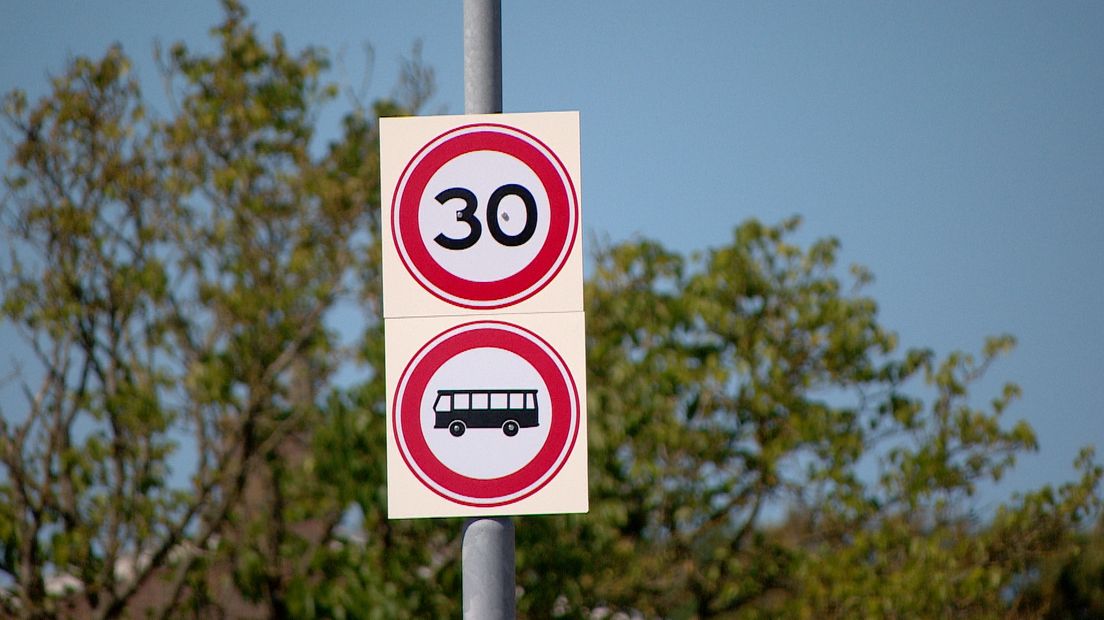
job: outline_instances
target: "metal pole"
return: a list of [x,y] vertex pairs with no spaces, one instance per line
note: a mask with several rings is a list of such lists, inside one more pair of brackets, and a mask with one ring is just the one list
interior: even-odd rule
[[[514,620],[516,616],[515,585],[515,531],[513,521],[508,518],[472,518],[464,524],[462,534],[462,586],[463,616],[464,620]],[[502,113],[501,44],[501,0],[464,0],[464,36],[465,112],[471,114]]]
[[501,34],[501,0],[464,0],[464,56],[465,78],[465,112],[471,114],[502,113],[502,77]]
[[475,518],[467,521],[463,527],[462,541],[463,619],[468,620],[514,620],[516,616],[515,585],[515,530],[511,518]]

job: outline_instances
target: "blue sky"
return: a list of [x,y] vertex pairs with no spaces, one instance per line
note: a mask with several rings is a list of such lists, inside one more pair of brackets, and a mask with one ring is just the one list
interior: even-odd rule
[[[882,322],[898,332],[904,346],[978,350],[986,334],[1013,333],[1020,341],[1015,352],[996,366],[976,397],[981,404],[1007,379],[1021,384],[1025,394],[1006,416],[1027,419],[1038,432],[1042,451],[1027,458],[987,500],[1072,476],[1071,461],[1080,445],[1093,444],[1104,454],[1104,175],[1104,2],[712,2],[685,3],[572,1],[506,3],[503,11],[504,111],[580,110],[582,126],[584,228],[614,241],[644,235],[686,252],[726,243],[734,226],[750,216],[772,223],[797,213],[806,219],[798,238],[839,237],[843,262],[867,265],[878,279],[868,291],[880,302]],[[370,67],[369,98],[390,93],[401,57],[420,39],[425,62],[436,70],[440,92],[429,108],[450,114],[463,112],[462,4],[460,0],[304,3],[287,0],[250,3],[251,15],[264,33],[282,31],[293,48],[309,44],[329,48],[336,63],[332,78],[357,89]],[[0,92],[20,87],[38,95],[73,54],[98,55],[117,40],[134,59],[148,93],[157,101],[161,86],[151,58],[154,39],[208,48],[207,29],[221,17],[217,2],[45,0],[34,2],[7,0],[0,23]],[[339,100],[321,119],[331,137],[344,105]],[[11,331],[0,329],[0,350],[13,351]],[[374,47],[374,62],[365,64],[364,44]]]

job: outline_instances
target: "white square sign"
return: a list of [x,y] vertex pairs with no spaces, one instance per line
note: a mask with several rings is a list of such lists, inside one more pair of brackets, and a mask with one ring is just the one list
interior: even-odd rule
[[387,118],[380,119],[384,317],[431,316],[446,314],[475,314],[488,311],[531,312],[583,311],[580,190],[579,119],[578,112]]
[[380,120],[383,272],[387,400],[388,517],[397,518],[584,512],[588,509],[585,356],[579,180],[579,120],[577,111],[546,113],[394,118]]
[[490,318],[423,317],[388,320],[385,327],[388,434],[388,517],[393,518],[586,512],[588,508],[585,360],[583,312],[512,315]]

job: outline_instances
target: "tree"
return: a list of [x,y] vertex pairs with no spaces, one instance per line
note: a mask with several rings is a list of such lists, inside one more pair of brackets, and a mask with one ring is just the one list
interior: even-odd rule
[[[67,612],[108,618],[144,609],[168,616],[187,599],[198,610],[226,603],[231,614],[301,615],[310,563],[333,542],[348,499],[316,480],[310,431],[339,400],[331,397],[333,375],[341,359],[330,316],[343,298],[378,307],[378,287],[361,285],[378,276],[376,130],[362,109],[345,119],[345,135],[321,156],[311,155],[318,107],[337,92],[321,81],[326,55],[313,48],[293,55],[277,35],[268,45],[259,39],[242,6],[227,0],[225,21],[212,31],[219,49],[207,56],[173,44],[163,61],[175,108],[167,119],[151,119],[124,52],[114,47],[100,60],[77,58],[44,98],[32,105],[18,91],[7,98],[4,111],[13,135],[4,209],[11,245],[3,271],[4,315],[24,333],[35,359],[25,373],[26,409],[4,412],[1,420],[0,569],[14,584],[0,599],[5,614],[44,618]],[[161,592],[147,608],[142,601],[154,583]],[[415,65],[408,65],[408,76],[432,80]],[[59,597],[54,584],[73,586],[71,595]],[[411,82],[422,97],[431,84]],[[402,107],[381,102],[393,114]]]
[[[789,241],[799,223],[796,218],[773,227],[750,221],[736,228],[731,243],[694,258],[673,253],[648,240],[601,249],[586,289],[588,315],[588,386],[591,445],[591,516],[552,520],[519,531],[519,570],[533,618],[555,609],[584,618],[597,607],[651,618],[1004,616],[1017,606],[1040,567],[1077,553],[1079,533],[1100,514],[1100,468],[1087,452],[1079,458],[1083,478],[1058,489],[1045,488],[1007,503],[988,521],[970,511],[970,499],[983,481],[999,479],[1021,451],[1036,449],[1034,434],[1025,423],[1004,426],[1000,418],[1019,391],[1010,383],[985,407],[975,406],[969,389],[1014,342],[1007,335],[987,340],[980,357],[956,352],[939,362],[930,350],[897,351],[896,336],[878,323],[876,303],[861,292],[871,275],[853,267],[850,285],[837,276],[837,242],[828,238],[802,248]],[[554,589],[539,585],[556,574]]]
[[[15,92],[4,101],[11,153],[2,205],[7,253],[0,266],[3,317],[25,337],[32,356],[19,375],[22,405],[0,411],[0,614],[15,617],[442,617],[458,615],[459,522],[386,520],[377,117],[414,113],[432,94],[432,73],[413,54],[397,97],[354,106],[334,140],[319,144],[316,114],[338,91],[325,82],[326,55],[315,48],[291,53],[279,36],[263,42],[240,3],[228,0],[209,55],[175,43],[161,57],[174,106],[163,119],[150,113],[123,50],[112,48],[99,60],[76,58],[37,103]],[[598,617],[615,612],[646,617],[904,616],[913,617],[1091,614],[1099,607],[1099,469],[1089,452],[1081,456],[1081,479],[1014,498],[989,516],[970,512],[970,499],[980,482],[999,478],[1036,439],[1028,426],[1001,421],[1019,390],[1011,384],[983,407],[970,392],[1012,342],[1010,336],[989,339],[978,356],[900,349],[862,289],[871,276],[859,267],[843,282],[834,239],[795,245],[796,218],[773,227],[749,220],[726,245],[689,258],[644,239],[599,248],[587,283],[591,513],[525,519],[518,524],[519,610],[527,617]],[[364,378],[349,386],[335,378],[349,364]],[[338,331],[357,331],[351,347]]]

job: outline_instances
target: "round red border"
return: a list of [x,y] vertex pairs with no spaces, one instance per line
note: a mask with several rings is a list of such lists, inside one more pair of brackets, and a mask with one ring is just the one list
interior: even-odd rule
[[[517,325],[495,321],[479,321],[454,327],[433,338],[414,355],[401,375],[392,406],[393,435],[407,468],[426,488],[451,501],[469,506],[490,507],[515,503],[537,492],[556,476],[573,451],[580,425],[580,407],[577,388],[566,364],[554,349],[537,335]],[[538,453],[524,466],[514,473],[491,479],[474,478],[460,474],[446,466],[434,455],[426,442],[421,423],[421,401],[429,381],[444,362],[467,350],[486,347],[503,349],[520,356],[533,366],[547,387],[552,405],[549,434]],[[522,333],[503,329],[497,325],[507,326]]]
[[[399,255],[406,269],[425,290],[446,302],[466,308],[489,309],[505,307],[527,299],[545,287],[562,268],[574,245],[579,220],[578,201],[573,182],[566,168],[553,151],[537,138],[515,127],[487,123],[467,125],[450,130],[431,140],[408,163],[401,176],[392,201],[392,235]],[[424,188],[440,168],[453,159],[467,153],[483,150],[499,152],[517,158],[537,175],[549,199],[550,213],[549,231],[544,243],[533,259],[517,273],[498,280],[481,282],[460,277],[444,269],[429,253],[418,224],[418,212]]]

